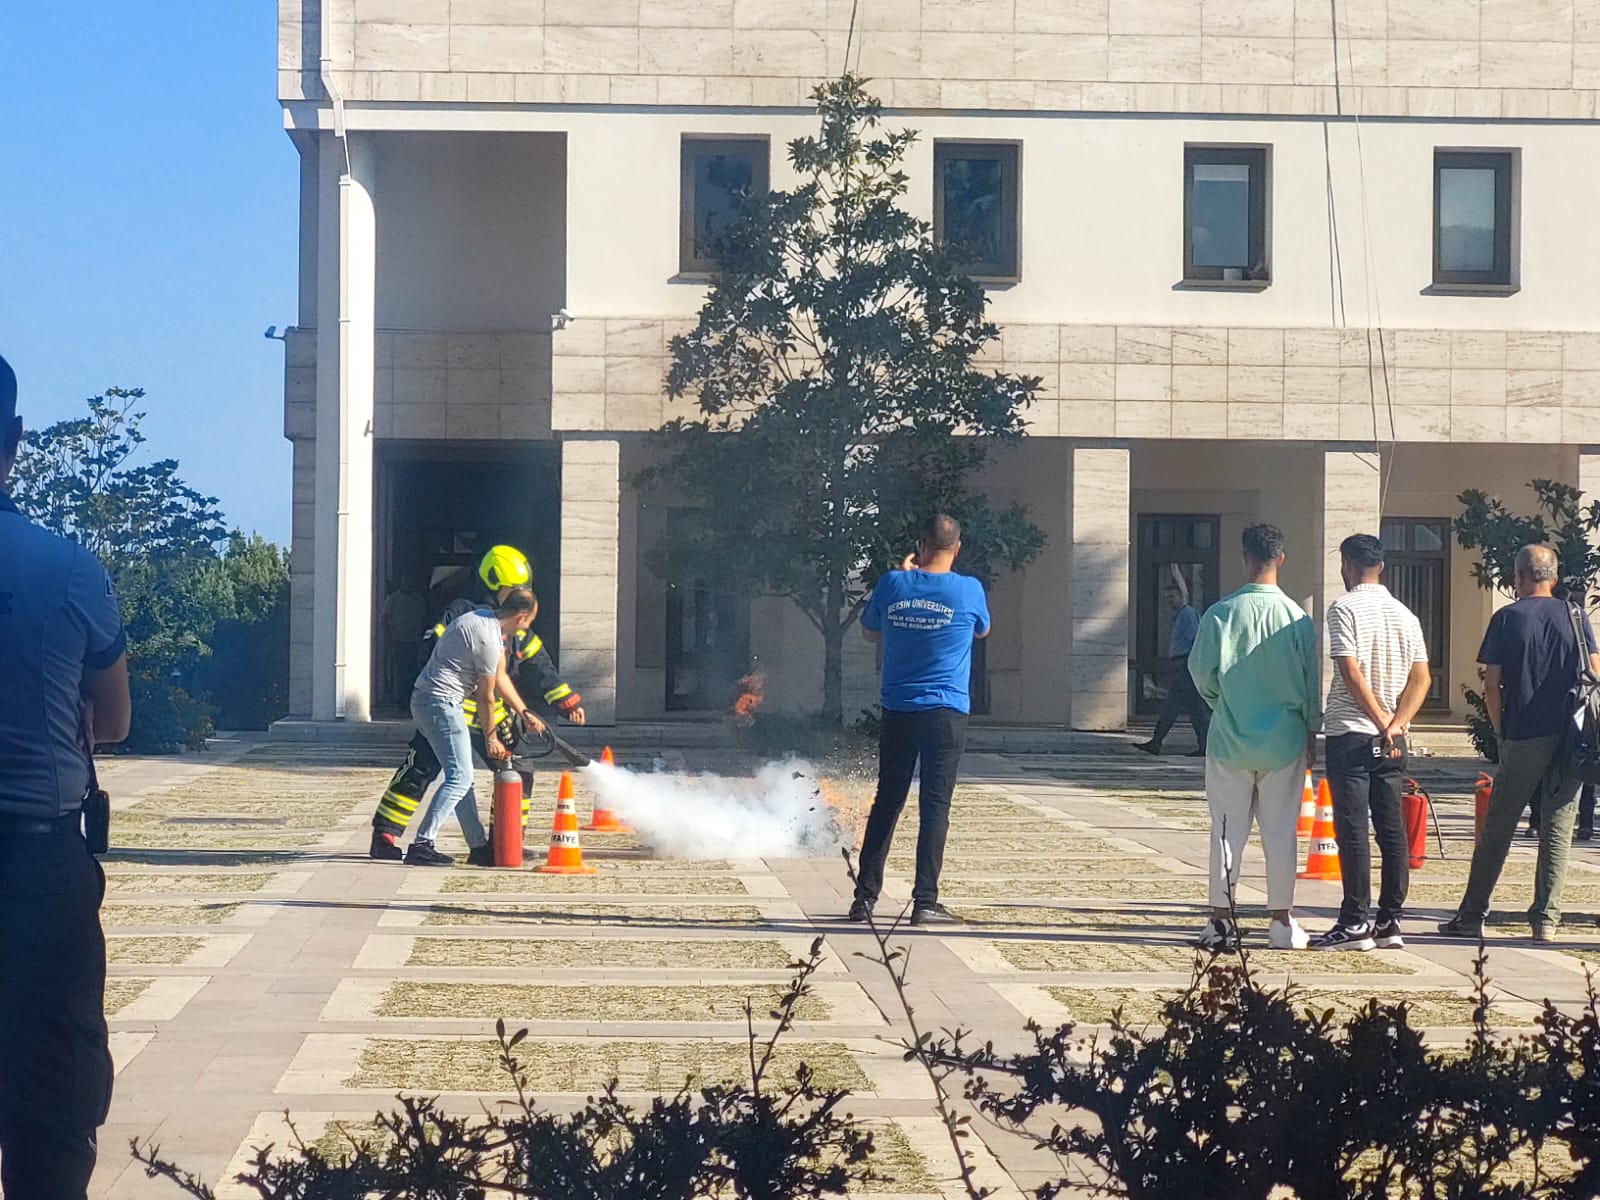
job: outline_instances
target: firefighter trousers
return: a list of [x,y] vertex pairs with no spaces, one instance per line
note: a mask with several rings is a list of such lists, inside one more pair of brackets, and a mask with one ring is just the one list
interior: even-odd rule
[[[409,745],[406,759],[397,770],[379,801],[372,822],[374,830],[397,839],[404,834],[430,787],[442,773],[442,767],[424,735],[418,730]],[[482,730],[473,725],[470,734],[475,765],[487,769],[488,760]],[[532,775],[522,771],[521,819],[524,829],[528,820],[532,787]]]

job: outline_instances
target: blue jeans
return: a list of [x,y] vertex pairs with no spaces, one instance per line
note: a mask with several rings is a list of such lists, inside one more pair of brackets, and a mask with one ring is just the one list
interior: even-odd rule
[[462,707],[414,698],[411,708],[413,718],[441,765],[444,774],[416,835],[417,840],[433,841],[448,814],[455,810],[469,847],[476,848],[487,844],[488,837],[479,817],[475,792],[470,731]]

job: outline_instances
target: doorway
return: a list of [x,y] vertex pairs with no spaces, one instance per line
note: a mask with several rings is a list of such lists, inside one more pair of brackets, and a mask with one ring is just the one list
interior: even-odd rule
[[1188,601],[1200,614],[1218,598],[1220,516],[1213,514],[1140,515],[1138,519],[1135,612],[1135,713],[1148,715],[1159,711],[1166,697],[1174,611],[1165,598],[1169,587],[1176,582],[1186,591]]
[[1450,521],[1442,518],[1390,518],[1382,521],[1380,536],[1384,546],[1386,564],[1383,580],[1393,594],[1418,617],[1428,649],[1432,684],[1424,705],[1430,708],[1449,708],[1448,643]]
[[668,712],[703,711],[728,711],[736,696],[736,682],[749,671],[749,601],[699,578],[683,586],[669,585],[666,595],[666,687],[665,706]]

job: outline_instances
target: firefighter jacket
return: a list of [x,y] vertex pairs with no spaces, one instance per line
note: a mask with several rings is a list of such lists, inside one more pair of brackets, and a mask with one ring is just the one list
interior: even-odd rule
[[[540,697],[545,705],[566,718],[582,704],[582,697],[562,676],[540,637],[532,629],[518,631],[506,640],[507,670],[523,698]],[[424,635],[424,642],[431,643],[441,636],[450,622],[478,606],[462,598],[454,602],[444,610],[438,623]],[[507,717],[503,702],[498,696],[495,702],[495,724],[498,728]],[[476,716],[477,708],[475,698],[469,696],[464,703],[464,710],[470,720]]]

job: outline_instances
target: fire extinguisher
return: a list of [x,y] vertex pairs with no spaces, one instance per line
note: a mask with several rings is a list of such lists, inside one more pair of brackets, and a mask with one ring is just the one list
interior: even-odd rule
[[493,850],[494,862],[497,867],[521,868],[523,860],[521,808],[522,798],[522,778],[515,770],[499,769],[494,772],[492,813],[493,817]]
[[1476,782],[1474,795],[1475,801],[1475,844],[1479,840],[1492,796],[1493,780],[1488,774],[1480,772]]
[[1424,866],[1426,858],[1427,819],[1432,803],[1427,793],[1421,789],[1416,780],[1407,778],[1404,783],[1401,799],[1403,820],[1407,839],[1410,869],[1418,869]]

